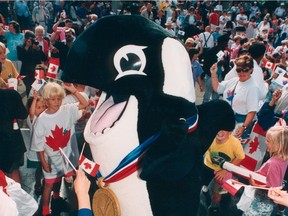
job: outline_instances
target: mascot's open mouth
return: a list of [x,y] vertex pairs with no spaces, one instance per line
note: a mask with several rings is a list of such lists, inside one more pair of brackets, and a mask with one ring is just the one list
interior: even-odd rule
[[99,136],[105,133],[111,129],[117,122],[121,117],[125,110],[128,101],[128,97],[124,96],[107,95],[105,92],[102,92],[101,96],[100,96],[98,104],[94,112],[91,117],[91,121],[90,128],[91,132]]

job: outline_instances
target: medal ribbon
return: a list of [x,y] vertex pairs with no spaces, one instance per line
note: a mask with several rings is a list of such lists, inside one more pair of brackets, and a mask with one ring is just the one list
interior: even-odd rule
[[[160,135],[160,131],[149,138],[130,152],[109,175],[104,178],[103,182],[108,183],[112,183],[123,179],[139,169],[139,161],[141,161],[143,153],[145,152],[152,142],[154,142]],[[185,120],[186,119],[184,119],[189,126],[188,130],[188,134],[196,130],[198,123],[198,114],[197,114]],[[101,178],[100,170],[97,174],[97,178]],[[140,158],[137,160],[135,159]],[[131,162],[136,161],[133,163]]]

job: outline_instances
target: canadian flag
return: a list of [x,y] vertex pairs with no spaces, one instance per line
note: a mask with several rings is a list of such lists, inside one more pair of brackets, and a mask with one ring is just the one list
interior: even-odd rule
[[264,66],[264,67],[269,69],[274,70],[274,69],[276,65],[277,64],[267,61],[265,65]]
[[246,168],[252,171],[255,171],[259,169],[261,165],[266,152],[267,145],[265,143],[266,137],[265,139],[266,133],[266,131],[264,131],[257,121],[253,127],[253,128],[249,138],[247,142],[242,142],[243,146],[244,146],[243,149],[245,154],[245,158],[241,161],[241,166]]
[[80,159],[79,160],[79,167],[83,169],[86,173],[94,177],[95,177],[99,169],[99,167],[100,165],[86,158],[85,156],[81,155]]
[[44,74],[44,70],[40,69],[36,69],[35,72],[35,79],[40,80],[45,78]]
[[49,64],[48,70],[46,76],[46,77],[55,79],[57,76],[58,71],[59,67],[59,59],[53,58],[51,58]]

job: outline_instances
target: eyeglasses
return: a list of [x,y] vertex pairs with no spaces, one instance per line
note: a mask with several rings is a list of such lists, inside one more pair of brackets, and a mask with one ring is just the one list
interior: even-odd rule
[[245,68],[237,67],[236,70],[237,73],[243,72],[246,73],[251,69],[249,68]]

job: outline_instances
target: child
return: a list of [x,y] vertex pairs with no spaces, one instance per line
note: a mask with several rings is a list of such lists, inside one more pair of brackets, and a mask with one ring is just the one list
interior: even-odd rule
[[229,174],[231,179],[231,175],[228,171],[221,168],[219,165],[226,161],[231,163],[235,165],[239,165],[241,161],[245,158],[245,155],[241,144],[239,140],[232,135],[232,131],[228,131],[220,130],[217,134],[211,145],[205,154],[204,163],[206,166],[203,177],[204,182],[204,188],[202,189],[205,193],[205,185],[208,185],[211,180],[214,177],[212,193],[212,202],[210,208],[209,206],[209,211],[214,213],[219,212],[219,206],[221,199],[221,195],[219,192],[222,190],[221,185],[227,178]]
[[[46,109],[46,106],[44,101],[42,97],[38,96],[38,95],[37,91],[33,89],[33,97],[28,98],[27,106],[29,113],[28,117],[27,118],[27,124],[30,129],[30,133],[31,139],[32,141],[33,129],[36,120],[41,113]],[[30,147],[27,152],[27,168],[36,168],[35,177],[35,182],[34,191],[37,196],[39,196],[42,192],[42,188],[41,183],[42,173],[41,164],[38,157],[36,152],[31,150],[30,151]]]
[[197,81],[200,91],[203,92],[204,90],[201,79],[201,76],[203,72],[203,70],[198,60],[199,50],[196,48],[190,48],[188,52],[191,61],[192,67],[193,77],[194,83],[194,87]]
[[72,167],[68,166],[63,166],[65,162],[59,150],[60,147],[72,163],[77,167],[79,154],[77,147],[76,137],[71,135],[75,134],[74,123],[81,117],[79,111],[79,110],[84,109],[88,106],[86,99],[77,91],[73,84],[64,84],[64,88],[77,97],[79,104],[77,103],[62,105],[62,100],[65,95],[65,91],[59,84],[50,82],[45,85],[42,94],[48,108],[38,118],[34,128],[33,139],[31,150],[37,151],[42,166],[45,182],[42,200],[43,205],[42,210],[42,215],[50,215],[50,210],[49,205],[51,192],[53,187],[53,192],[51,205],[62,202],[59,194],[62,176],[71,177],[74,173]]
[[[267,184],[265,185],[257,185],[251,175],[250,180],[250,184],[254,186],[263,187],[277,187],[281,186],[284,178],[288,163],[287,158],[288,160],[288,127],[278,126],[272,126],[267,132],[266,137],[267,151],[270,155],[270,159],[265,163],[261,167],[257,172],[258,173],[266,176],[266,180]],[[255,197],[248,209],[244,213],[243,215],[271,215],[272,212],[275,205],[273,201],[267,197],[267,191],[263,190],[255,190]]]

